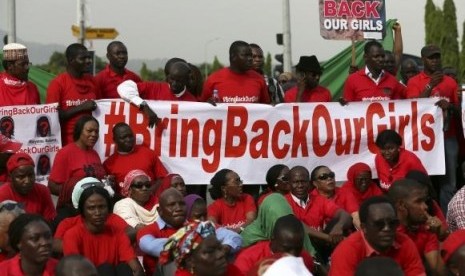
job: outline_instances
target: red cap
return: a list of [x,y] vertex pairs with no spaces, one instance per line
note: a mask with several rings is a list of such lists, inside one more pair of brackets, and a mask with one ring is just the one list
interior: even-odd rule
[[451,257],[455,252],[456,251],[465,244],[465,230],[457,230],[449,235],[447,239],[443,242],[441,253],[441,255],[444,261],[444,263],[447,263]]
[[30,156],[26,153],[18,152],[20,153],[16,153],[9,158],[7,162],[7,169],[9,173],[10,173],[16,169],[17,168],[21,166],[27,165],[34,166],[34,162]]
[[22,144],[22,143],[9,139],[9,138],[2,134],[0,134],[0,153],[9,152],[15,153],[16,152],[21,148]]

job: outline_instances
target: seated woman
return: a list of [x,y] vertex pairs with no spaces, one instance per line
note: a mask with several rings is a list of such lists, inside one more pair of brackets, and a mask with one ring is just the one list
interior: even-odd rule
[[282,164],[278,164],[271,167],[268,171],[266,175],[267,188],[259,197],[257,206],[261,204],[265,198],[267,196],[272,193],[276,192],[284,195],[290,192],[289,173],[289,167]]
[[376,154],[375,159],[375,165],[381,189],[386,192],[395,180],[404,178],[409,170],[418,170],[427,173],[427,172],[420,160],[414,153],[403,148],[401,148],[402,144],[402,137],[394,130],[387,129],[378,134],[376,141],[376,145],[379,149],[379,153]]
[[137,259],[133,248],[126,234],[111,227],[106,223],[111,210],[111,199],[109,193],[103,187],[102,182],[91,182],[82,187],[81,194],[75,195],[78,199],[78,209],[83,219],[65,233],[63,241],[63,252],[65,256],[75,254],[79,254],[84,256],[90,260],[97,268],[100,275],[144,275],[142,267]]
[[381,195],[384,193],[382,191],[372,179],[371,168],[367,164],[359,162],[355,164],[350,167],[347,173],[347,180],[341,188],[341,193],[347,193],[352,194],[356,201],[359,207],[363,201],[371,197]]
[[236,172],[228,169],[222,169],[214,175],[210,182],[212,186],[209,190],[211,196],[215,201],[208,206],[208,220],[210,220],[217,224],[235,231],[239,232],[256,218],[256,208],[253,197],[247,194],[242,193],[242,181]]
[[52,194],[57,195],[58,199],[57,204],[58,220],[68,217],[74,213],[74,209],[71,201],[71,194],[77,181],[85,177],[94,177],[98,179],[103,179],[106,174],[100,158],[98,154],[93,148],[99,137],[99,123],[95,118],[89,115],[83,115],[77,122],[74,129],[73,136],[74,142],[67,145],[58,151],[52,166],[48,186]]
[[[76,224],[80,224],[84,223],[84,218],[80,215],[78,210],[79,202],[79,198],[83,190],[90,185],[100,185],[105,186],[98,179],[91,177],[86,177],[77,182],[74,187],[72,195],[73,211],[73,216],[63,219],[58,225],[55,232],[53,246],[53,252],[61,256],[63,252],[63,246],[62,242],[67,231],[74,227]],[[135,230],[130,226],[121,218],[117,215],[113,213],[110,213],[106,221],[106,225],[116,230],[127,234],[131,241],[135,241]],[[98,182],[101,184],[94,184]]]
[[143,170],[131,170],[125,177],[123,182],[119,184],[121,194],[124,198],[115,203],[113,213],[119,216],[126,221],[129,225],[137,230],[156,221],[158,215],[155,195],[153,195],[152,188],[152,183],[150,178]]
[[46,221],[40,215],[32,214],[21,214],[11,223],[8,232],[8,236],[11,247],[18,253],[16,256],[0,263],[0,270],[3,275],[54,275],[56,266],[58,261],[52,258],[52,232]]
[[[216,236],[216,230],[214,224],[208,220],[204,222],[197,222],[191,223],[177,231],[166,243],[160,257],[160,264],[165,265],[175,261],[176,269],[174,276],[188,276],[192,275],[199,276],[239,276],[244,275],[232,264],[228,264],[224,247]],[[173,274],[164,274],[168,276]]]
[[200,196],[196,194],[191,194],[184,197],[184,200],[186,204],[186,218],[188,222],[201,221],[205,221],[207,218],[207,204],[205,200]]
[[245,228],[241,234],[243,241],[243,249],[238,255],[235,261],[235,265],[245,274],[258,262],[271,256],[276,253],[289,253],[296,256],[300,256],[304,257],[308,269],[313,269],[313,260],[311,255],[315,254],[315,250],[311,244],[308,236],[304,231],[304,225],[294,216],[291,208],[286,199],[277,192],[268,196],[259,207],[257,219]]
[[15,255],[16,253],[9,244],[8,233],[9,228],[12,221],[20,215],[25,213],[22,204],[10,200],[6,200],[0,203],[0,262],[9,259]]
[[10,157],[7,163],[7,167],[10,177],[10,181],[0,187],[0,201],[8,200],[12,200],[23,204],[24,208],[27,213],[33,213],[42,215],[49,222],[55,218],[56,212],[49,190],[44,185],[35,182],[35,167],[34,162],[30,155],[26,153],[18,152]]
[[313,169],[310,175],[311,182],[315,189],[311,193],[313,197],[322,196],[334,202],[338,206],[344,210],[352,216],[354,226],[359,230],[360,224],[358,212],[359,206],[356,200],[350,193],[346,193],[336,186],[335,177],[335,173],[330,170],[327,166],[318,166]]
[[160,194],[164,191],[171,187],[176,189],[177,190],[184,196],[186,196],[186,186],[184,180],[181,175],[177,174],[169,174],[164,178],[159,188],[157,189],[156,194],[156,198],[158,199]]

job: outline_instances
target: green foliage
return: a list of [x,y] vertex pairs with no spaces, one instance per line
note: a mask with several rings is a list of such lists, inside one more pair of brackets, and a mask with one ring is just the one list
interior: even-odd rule
[[213,62],[211,66],[211,71],[210,73],[214,72],[224,67],[224,65],[220,63],[217,56],[215,56]]
[[217,56],[215,56],[213,61],[214,62],[210,64],[208,63],[203,63],[199,65],[198,66],[198,67],[201,72],[204,79],[211,74],[216,71],[224,67],[224,66],[219,60]]
[[425,8],[425,45],[432,44],[436,44],[438,45],[441,40],[443,17],[442,11],[434,5],[433,0],[427,0]]
[[165,79],[164,70],[161,68],[151,71],[153,70],[148,69],[148,68],[145,62],[144,62],[139,72],[142,79],[146,81],[164,81]]
[[272,72],[272,58],[270,52],[267,52],[266,59],[265,57],[264,70],[264,74],[267,76],[271,76]]
[[[66,71],[66,63],[67,65],[65,54],[61,52],[57,52],[55,51],[50,57],[48,63],[39,65],[37,66],[40,68],[55,75],[57,75]],[[97,56],[95,56],[95,68],[96,72],[98,72],[105,68],[106,64],[103,60],[103,59]]]
[[445,0],[443,7],[442,30],[441,34],[442,36],[439,45],[438,45],[441,49],[442,57],[441,55],[442,62],[444,66],[451,66],[458,69],[459,67],[459,54],[458,35],[457,26],[456,9],[453,0]]

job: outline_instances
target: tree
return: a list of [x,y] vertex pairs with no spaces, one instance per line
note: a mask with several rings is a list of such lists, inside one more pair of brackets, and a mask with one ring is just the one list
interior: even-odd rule
[[272,58],[270,52],[267,52],[266,59],[265,57],[264,70],[264,74],[267,76],[271,76],[272,74]]
[[[438,46],[441,48],[441,58],[443,65],[447,66],[451,66],[459,70],[459,54],[458,35],[457,26],[456,9],[453,0],[445,0],[443,6],[442,27],[441,25],[442,31],[442,37]],[[438,44],[437,42],[434,44]]]
[[64,53],[55,51],[50,57],[48,63],[44,64],[38,65],[38,67],[53,74],[57,75],[65,71],[66,69],[66,58]]
[[142,79],[146,81],[164,81],[165,79],[164,71],[162,68],[156,69],[158,70],[153,71],[149,69],[148,68],[145,62],[144,62],[139,72]]
[[224,65],[220,63],[217,56],[215,55],[213,62],[210,68],[211,68],[211,71],[208,73],[210,74],[224,67]]
[[442,24],[442,11],[434,5],[433,0],[427,0],[425,8],[425,45],[432,44],[439,44],[441,40]]

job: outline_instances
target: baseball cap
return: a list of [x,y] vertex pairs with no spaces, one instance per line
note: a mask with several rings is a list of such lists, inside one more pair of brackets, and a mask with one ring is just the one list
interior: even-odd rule
[[421,56],[424,57],[429,57],[435,54],[441,54],[441,51],[439,47],[431,44],[431,45],[424,46],[421,51]]

